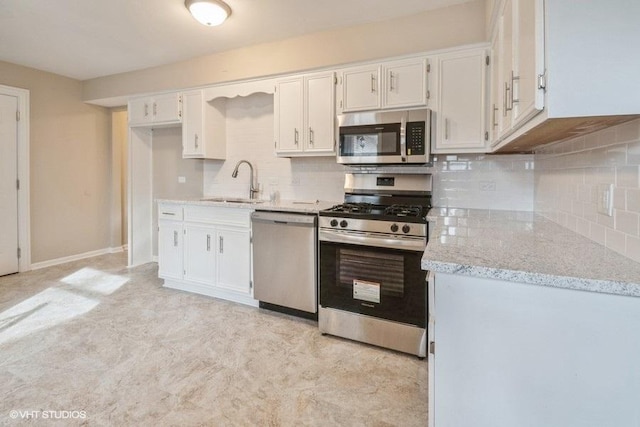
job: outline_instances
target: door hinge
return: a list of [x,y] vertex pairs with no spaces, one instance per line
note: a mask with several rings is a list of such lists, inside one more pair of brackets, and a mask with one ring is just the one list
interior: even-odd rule
[[540,89],[544,91],[546,91],[546,72],[542,74],[539,74],[537,78],[538,80],[538,89]]
[[21,257],[21,248],[18,247],[17,250],[17,258],[20,259]]
[[18,110],[16,110],[16,121],[20,121],[20,111]]
[[485,131],[484,138],[486,140],[490,139],[489,138],[489,134],[488,131]]
[[427,63],[426,72],[429,73],[430,73],[431,69],[431,65],[428,61]]
[[20,181],[18,178],[16,181],[16,189],[19,190],[20,190]]
[[431,343],[430,341],[429,348],[429,353],[431,354],[435,354],[435,343],[433,340]]
[[334,85],[337,85],[338,83],[338,77],[336,76],[334,76]]
[[250,281],[250,289],[253,289],[253,281]]
[[343,102],[341,99],[340,104],[340,108],[343,108]]
[[490,65],[490,57],[488,54],[485,58],[485,62],[487,66]]
[[278,85],[274,86],[274,93],[277,92],[277,86]]
[[430,99],[430,90],[427,90],[426,93],[426,98],[429,99]]

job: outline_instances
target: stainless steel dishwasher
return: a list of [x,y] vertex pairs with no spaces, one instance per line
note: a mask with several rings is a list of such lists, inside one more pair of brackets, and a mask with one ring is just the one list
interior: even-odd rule
[[254,298],[259,300],[260,307],[275,310],[308,318],[317,319],[317,216],[284,212],[256,211],[252,213],[254,293]]

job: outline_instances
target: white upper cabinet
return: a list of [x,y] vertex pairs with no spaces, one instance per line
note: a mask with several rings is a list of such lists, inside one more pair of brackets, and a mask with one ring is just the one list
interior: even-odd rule
[[419,106],[423,106],[427,105],[427,74],[428,66],[427,59],[422,58],[384,63],[382,68],[384,79],[384,87],[382,104],[384,108],[389,108]]
[[380,92],[381,87],[380,80],[380,65],[357,67],[343,71],[342,76],[342,91],[343,103],[341,107],[343,112],[355,111],[372,110],[381,108],[382,104],[382,98]]
[[483,152],[487,149],[485,112],[486,96],[486,69],[487,53],[484,48],[479,48],[440,55],[437,60],[438,66],[438,91],[439,105],[435,115],[436,126],[435,139],[432,149],[432,153],[450,153]]
[[370,110],[418,107],[427,105],[429,96],[427,74],[428,76],[429,64],[427,58],[413,58],[363,66],[354,67],[342,70],[340,79],[341,91],[341,98],[338,104],[339,112],[365,111]]
[[182,119],[182,99],[180,93],[167,93],[148,97],[131,99],[128,104],[129,124],[132,127],[137,126],[176,125],[181,123]]
[[183,158],[226,159],[226,138],[224,113],[220,111],[215,107],[214,102],[207,102],[204,98],[202,90],[196,90],[183,93],[183,121],[182,130],[183,152]]
[[274,108],[274,130],[276,153],[281,156],[304,156],[331,155],[335,154],[335,74],[331,72],[324,72],[291,77],[279,80],[276,85]]
[[588,133],[633,119],[640,116],[640,81],[637,77],[640,73],[640,56],[631,54],[636,48],[634,44],[640,37],[640,27],[637,22],[640,11],[640,2],[621,0],[602,1],[596,0],[584,0],[578,4],[568,0],[495,0],[497,16],[492,33],[494,37],[498,37],[497,45],[501,46],[498,57],[502,93],[493,93],[491,105],[497,105],[504,120],[491,145],[494,152],[517,152],[530,151],[537,146]]

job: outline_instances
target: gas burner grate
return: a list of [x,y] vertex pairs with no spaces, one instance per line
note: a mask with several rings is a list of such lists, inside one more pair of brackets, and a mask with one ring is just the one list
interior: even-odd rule
[[354,213],[371,213],[372,205],[368,203],[345,203],[343,204],[334,206],[329,210],[333,212]]
[[421,206],[413,205],[391,205],[385,209],[384,214],[385,215],[401,217],[406,217],[404,216],[413,217],[419,217],[421,214],[423,209]]

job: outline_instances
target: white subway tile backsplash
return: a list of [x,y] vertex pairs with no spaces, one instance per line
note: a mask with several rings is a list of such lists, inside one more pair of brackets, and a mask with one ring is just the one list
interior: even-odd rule
[[[640,250],[638,239],[640,235],[640,120],[636,120],[584,136],[542,147],[535,153],[535,211],[560,224],[587,236],[591,239],[619,253],[638,261],[640,256],[633,251]],[[613,201],[614,215],[610,217],[597,212],[598,184],[614,184]]]

